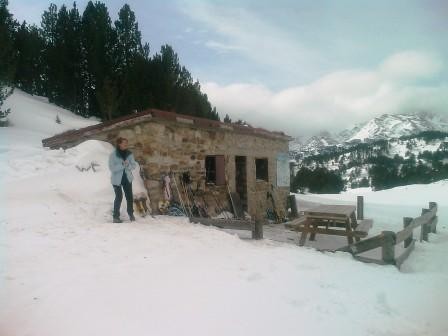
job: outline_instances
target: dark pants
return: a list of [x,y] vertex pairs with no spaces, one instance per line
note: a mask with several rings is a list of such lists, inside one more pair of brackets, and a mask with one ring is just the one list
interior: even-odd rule
[[118,219],[120,216],[120,209],[123,196],[122,188],[123,189],[127,203],[127,212],[130,217],[133,215],[133,199],[132,186],[132,182],[129,182],[127,178],[125,173],[123,173],[121,184],[120,186],[113,185],[114,190],[115,194],[114,206],[113,217]]

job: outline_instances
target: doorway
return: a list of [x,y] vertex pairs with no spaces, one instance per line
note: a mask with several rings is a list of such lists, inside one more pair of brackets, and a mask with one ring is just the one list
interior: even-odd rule
[[235,156],[235,179],[236,191],[240,198],[242,206],[244,211],[247,211],[247,204],[248,206],[247,197],[247,160],[245,156]]

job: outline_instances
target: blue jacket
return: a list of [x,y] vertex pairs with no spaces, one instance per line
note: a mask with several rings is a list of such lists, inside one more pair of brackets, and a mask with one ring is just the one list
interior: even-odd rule
[[121,185],[122,176],[124,171],[129,182],[132,182],[133,178],[132,172],[136,167],[137,165],[134,158],[133,154],[131,152],[127,157],[128,165],[125,167],[123,158],[117,155],[117,151],[115,150],[109,155],[109,168],[111,172],[111,183],[114,185]]

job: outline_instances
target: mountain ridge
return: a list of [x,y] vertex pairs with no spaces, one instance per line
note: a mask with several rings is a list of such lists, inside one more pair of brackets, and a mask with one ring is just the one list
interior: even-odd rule
[[365,142],[367,143],[379,140],[386,140],[399,138],[403,136],[408,136],[420,133],[426,131],[437,131],[448,132],[448,120],[441,116],[427,112],[419,112],[420,113],[385,114],[373,118],[363,123],[358,124],[353,127],[334,134],[327,131],[314,135],[304,141],[300,138],[294,139],[290,144],[290,153],[292,157],[304,157],[317,154],[331,150],[338,147],[349,147],[356,144]]

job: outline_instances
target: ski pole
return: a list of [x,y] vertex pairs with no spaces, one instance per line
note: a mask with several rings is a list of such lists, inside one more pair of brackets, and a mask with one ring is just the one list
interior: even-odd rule
[[237,218],[237,215],[233,199],[231,195],[230,189],[228,183],[228,179],[227,174],[225,174],[226,184],[226,185],[228,192],[231,202],[232,207],[234,214],[235,218]]
[[175,173],[173,173],[173,178],[175,187],[178,194],[179,200],[180,202],[185,215],[188,217],[188,213],[187,212],[181,195],[177,184]]

